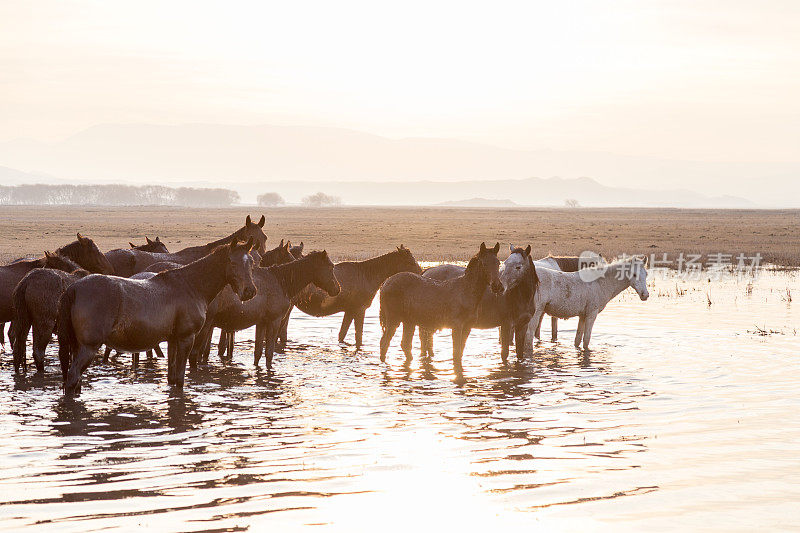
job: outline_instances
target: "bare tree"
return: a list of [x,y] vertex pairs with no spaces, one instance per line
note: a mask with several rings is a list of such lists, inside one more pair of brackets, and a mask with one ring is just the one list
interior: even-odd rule
[[257,202],[259,206],[273,207],[283,205],[285,204],[285,201],[281,195],[277,193],[273,192],[269,192],[257,196]]
[[576,208],[580,207],[580,203],[575,199],[567,199],[564,201],[564,205],[568,208]]
[[306,207],[315,207],[338,206],[342,204],[341,198],[337,196],[333,196],[320,192],[313,195],[307,196],[302,199],[302,204]]

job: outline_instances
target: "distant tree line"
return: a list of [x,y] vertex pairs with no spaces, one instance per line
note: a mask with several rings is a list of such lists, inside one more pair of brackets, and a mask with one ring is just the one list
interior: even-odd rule
[[63,184],[53,185],[35,184],[33,185],[0,186],[0,205],[90,205],[123,206],[152,205],[198,207],[226,207],[240,201],[239,194],[232,190],[221,188],[212,188],[170,187],[153,185],[137,186],[116,184],[104,185],[75,185]]
[[315,207],[338,206],[342,204],[341,198],[337,196],[328,195],[319,191],[318,193],[304,197],[301,202],[304,207]]

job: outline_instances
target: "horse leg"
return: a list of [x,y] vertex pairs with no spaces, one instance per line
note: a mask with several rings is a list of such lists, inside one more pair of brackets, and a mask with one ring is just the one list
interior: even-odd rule
[[44,372],[45,368],[45,351],[52,337],[52,335],[54,324],[51,324],[33,328],[33,357],[38,372]]
[[598,313],[591,313],[586,316],[584,325],[583,336],[583,348],[585,352],[588,348],[594,323]]
[[471,327],[465,326],[462,330],[461,339],[461,343],[459,349],[460,357],[463,356],[464,351],[466,342],[471,332]]
[[108,363],[110,355],[110,354],[112,350],[109,346],[106,346],[104,352],[103,361],[104,363]]
[[539,319],[536,325],[536,329],[534,333],[535,338],[540,339],[541,339],[541,327],[543,320],[544,314],[542,314]]
[[80,384],[81,377],[83,373],[97,354],[98,346],[93,348],[86,345],[79,344],[76,354],[71,363],[67,375],[67,379],[65,385],[65,394],[79,394],[81,389]]
[[386,360],[386,355],[391,341],[395,333],[398,326],[399,326],[399,322],[396,323],[388,323],[384,325],[382,336],[380,342],[380,359],[382,362]]
[[291,313],[293,307],[290,307],[286,314],[281,321],[280,327],[278,335],[278,339],[276,343],[276,351],[280,353],[284,352],[286,347],[288,336],[288,325]]
[[[226,352],[227,346],[227,331],[221,328],[220,327],[220,331],[218,343],[218,356],[221,360]],[[212,330],[213,333],[213,327]]]
[[536,337],[536,332],[541,323],[544,313],[544,305],[539,305],[536,309],[530,321],[525,338],[525,349],[530,348],[531,352],[533,349],[533,339],[535,335]]
[[266,366],[267,370],[271,370],[277,336],[280,330],[280,326],[282,321],[282,317],[265,325],[264,330],[265,352]]
[[574,344],[576,348],[580,348],[581,341],[584,333],[585,323],[585,315],[579,315],[579,320],[577,328],[575,340]]
[[524,360],[524,353],[528,332],[528,324],[525,320],[515,325],[514,335],[515,339],[516,356],[518,360]]
[[508,360],[510,341],[511,343],[510,337],[513,331],[511,324],[504,324],[500,326],[499,330],[501,346],[501,359],[504,363]]
[[353,314],[349,311],[345,311],[339,333],[338,339],[340,343],[344,343],[348,331],[353,320]]
[[407,322],[403,322],[403,330],[401,343],[401,347],[406,357],[406,362],[410,362],[412,359],[412,352],[411,354],[413,340],[413,336],[415,331],[416,325],[412,323]]
[[254,365],[258,366],[260,359],[261,359],[264,341],[265,329],[265,324],[261,323],[256,325],[255,339],[254,352]]
[[168,384],[172,386],[175,382],[175,373],[177,365],[176,362],[176,353],[177,345],[175,339],[168,339],[168,350],[167,354],[168,364]]
[[363,329],[365,313],[366,309],[361,309],[355,313],[354,318],[355,336],[356,350],[360,349],[362,345],[363,333]]
[[132,365],[134,368],[138,367],[140,358],[140,352],[133,352],[132,355]]
[[[190,367],[195,368],[207,355],[207,350],[210,351],[210,340],[213,329],[211,316],[207,318],[200,330],[193,338],[197,340],[191,347],[188,358]],[[173,356],[170,351],[173,343],[168,340],[168,364],[171,365],[173,361]],[[224,331],[221,330],[221,337]]]
[[159,345],[157,344],[156,344],[153,349],[157,357],[162,358],[164,358],[164,354]]
[[175,380],[174,385],[179,388],[183,388],[187,363],[187,361],[193,345],[195,335],[191,334],[178,340],[176,348],[176,359]]
[[418,335],[420,343],[420,357],[424,359],[427,355],[429,349],[428,340],[428,330],[420,325],[418,328]]
[[461,366],[461,361],[463,353],[459,350],[462,345],[462,336],[463,338],[462,328],[458,326],[454,326],[452,329],[452,342],[453,360],[454,366],[459,367]]
[[557,341],[558,327],[558,318],[556,317],[551,316],[551,339],[552,343]]
[[30,328],[30,324],[24,323],[18,320],[14,322],[14,331],[13,336],[9,327],[9,336],[10,344],[13,354],[14,369],[17,374],[26,370],[26,353],[27,349],[26,344],[28,335]]
[[146,351],[146,360],[149,362],[153,360],[153,351],[152,349]]

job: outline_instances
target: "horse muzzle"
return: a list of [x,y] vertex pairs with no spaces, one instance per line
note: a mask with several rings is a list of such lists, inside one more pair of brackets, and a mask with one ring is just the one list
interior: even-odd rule
[[337,296],[341,291],[341,287],[339,283],[336,283],[336,284],[328,288],[326,291],[329,296]]
[[257,291],[254,287],[248,287],[244,288],[240,295],[240,298],[242,302],[247,301],[251,299],[255,296]]

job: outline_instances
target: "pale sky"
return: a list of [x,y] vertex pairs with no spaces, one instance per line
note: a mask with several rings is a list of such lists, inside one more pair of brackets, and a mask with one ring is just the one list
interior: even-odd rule
[[474,140],[510,148],[596,151],[708,161],[797,162],[800,133],[800,1],[670,1],[618,0],[487,2],[216,1],[0,1],[0,141],[23,137],[53,141],[99,123],[143,123],[302,124],[351,128],[393,137],[440,136]]

